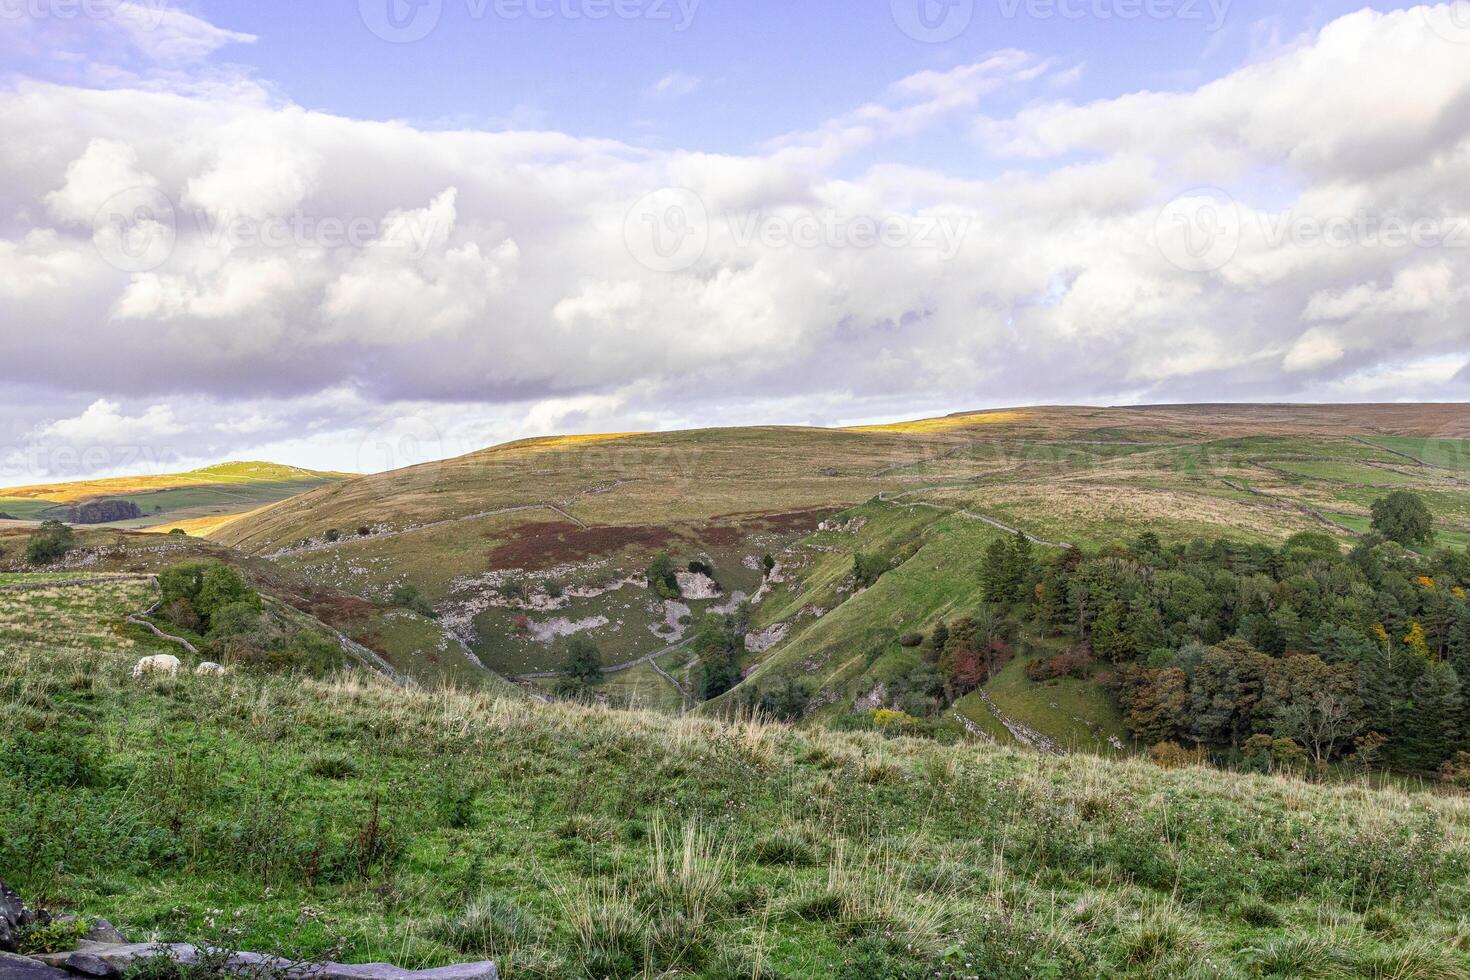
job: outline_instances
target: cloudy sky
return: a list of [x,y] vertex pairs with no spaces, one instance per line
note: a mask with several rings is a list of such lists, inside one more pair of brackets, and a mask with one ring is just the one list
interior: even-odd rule
[[368,0],[0,0],[0,483],[172,468],[258,457],[322,468],[375,471],[529,435],[764,422],[833,424],[1017,404],[1245,400],[1470,400],[1470,0],[1435,6],[1253,0]]

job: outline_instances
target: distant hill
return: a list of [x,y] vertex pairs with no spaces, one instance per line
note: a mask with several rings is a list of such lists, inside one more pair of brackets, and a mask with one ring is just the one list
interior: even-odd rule
[[53,520],[136,529],[167,528],[196,521],[217,522],[331,483],[349,478],[349,474],[323,472],[264,462],[231,462],[179,474],[128,477],[15,487],[0,490],[0,510],[19,520]]
[[[706,612],[733,610],[747,598],[756,648],[743,657],[740,669],[763,689],[793,677],[816,687],[823,716],[850,711],[908,658],[897,638],[967,614],[981,602],[980,557],[1003,528],[1022,528],[1043,541],[1095,547],[1130,540],[1147,527],[1169,542],[1224,535],[1246,542],[1279,543],[1295,532],[1321,529],[1345,542],[1368,526],[1368,505],[1390,487],[1414,487],[1436,513],[1443,544],[1470,544],[1470,408],[1457,405],[1204,405],[1125,408],[1021,408],[859,428],[757,427],[525,440],[440,462],[328,485],[200,532],[322,585],[381,601],[405,582],[417,588],[489,669],[520,677],[556,671],[572,634],[592,638],[610,668],[602,690],[615,699],[677,711],[691,702],[699,671],[685,642]],[[1006,677],[996,702],[1041,723],[1057,714],[1068,742],[1105,747],[1121,730],[1114,706],[1089,686],[1066,705],[1024,677]],[[681,570],[692,560],[711,564],[722,591],[665,602],[647,590],[642,573],[659,552],[668,552]],[[860,552],[890,567],[874,588],[853,588],[853,563]],[[768,553],[781,567],[768,581],[759,565]]]

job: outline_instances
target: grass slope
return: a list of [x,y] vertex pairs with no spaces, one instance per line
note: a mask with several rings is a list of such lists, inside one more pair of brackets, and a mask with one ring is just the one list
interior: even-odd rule
[[[528,440],[437,463],[327,486],[239,517],[205,532],[309,582],[379,602],[405,581],[420,588],[486,664],[512,675],[556,669],[565,642],[543,639],[559,619],[586,625],[610,666],[654,653],[680,634],[659,629],[669,611],[638,586],[612,587],[635,578],[658,551],[712,561],[727,592],[757,592],[756,563],[768,551],[788,565],[787,581],[767,589],[751,615],[758,631],[786,624],[787,639],[746,663],[761,685],[795,673],[814,682],[834,714],[874,684],[866,672],[892,651],[895,636],[974,606],[976,557],[996,531],[976,518],[993,518],[1047,540],[1096,547],[1131,538],[1147,526],[1167,540],[1222,536],[1273,543],[1301,530],[1325,530],[1346,541],[1366,528],[1371,501],[1395,487],[1421,492],[1439,521],[1445,544],[1470,543],[1470,424],[1464,405],[1279,406],[1220,405],[1128,408],[1027,408],[843,430],[765,427]],[[843,588],[859,548],[903,559],[879,586],[858,596]],[[856,536],[814,532],[819,520],[854,508],[872,523]],[[608,693],[635,691],[644,703],[679,706],[684,700],[668,681],[656,696],[620,677]],[[1066,720],[1057,736],[1071,740],[1074,714],[1112,731],[1109,717],[1059,709]],[[688,602],[691,617],[721,602]],[[539,601],[556,588],[568,593],[566,601]]]
[[1182,769],[1080,756],[1057,759],[1004,749],[512,701],[487,694],[402,690],[361,675],[323,681],[256,675],[131,679],[135,642],[118,631],[117,617],[145,597],[123,584],[86,594],[0,593],[0,716],[0,875],[35,901],[105,916],[140,938],[209,940],[228,922],[245,948],[427,966],[493,956],[509,977],[1270,977],[1469,977],[1470,807],[1465,798]]
[[495,690],[507,696],[520,697],[525,693],[466,655],[442,624],[390,603],[374,604],[337,590],[310,582],[273,563],[244,554],[217,543],[176,535],[156,535],[111,528],[77,529],[77,546],[62,564],[36,573],[21,558],[31,529],[0,527],[0,586],[21,582],[121,574],[152,575],[176,564],[204,560],[220,561],[237,567],[260,592],[277,605],[369,648],[409,681],[436,686],[444,683]]
[[140,518],[112,523],[107,526],[166,529],[189,523],[194,531],[313,489],[350,478],[350,474],[322,472],[263,462],[232,462],[181,474],[116,478],[0,489],[0,511],[20,520],[66,519],[67,506],[98,500],[123,500],[134,503],[145,515]]

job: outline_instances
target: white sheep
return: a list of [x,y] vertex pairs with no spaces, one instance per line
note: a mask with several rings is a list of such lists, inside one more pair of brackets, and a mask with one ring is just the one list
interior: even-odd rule
[[199,675],[217,675],[225,673],[225,667],[219,663],[211,662],[202,662],[195,668],[195,673]]
[[145,657],[139,660],[132,670],[132,676],[138,678],[148,674],[155,674],[173,675],[179,672],[181,665],[180,659],[172,655],[165,654]]

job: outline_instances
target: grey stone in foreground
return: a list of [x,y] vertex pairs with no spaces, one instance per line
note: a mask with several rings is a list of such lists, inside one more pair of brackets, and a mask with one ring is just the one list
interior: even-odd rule
[[0,880],[0,952],[15,952],[19,930],[30,922],[30,914],[17,894]]
[[[282,959],[255,953],[236,953],[227,966],[242,971],[263,966],[292,970],[293,974],[317,980],[499,980],[496,964],[488,961],[420,971],[407,970],[387,964],[294,964]],[[83,941],[75,951],[44,955],[36,958],[37,965],[65,968],[86,976],[109,977],[124,972],[135,961],[164,954],[180,963],[192,963],[197,959],[198,950],[190,944],[100,943]],[[112,972],[93,972],[99,963]],[[7,975],[0,973],[0,980],[11,980]],[[91,969],[81,969],[82,962]],[[35,980],[45,980],[39,973]]]
[[105,919],[100,919],[81,937],[86,941],[111,944],[126,944],[128,941],[124,935]]
[[31,958],[0,951],[0,980],[74,980],[72,975],[41,963]]

